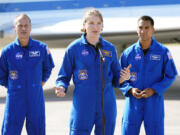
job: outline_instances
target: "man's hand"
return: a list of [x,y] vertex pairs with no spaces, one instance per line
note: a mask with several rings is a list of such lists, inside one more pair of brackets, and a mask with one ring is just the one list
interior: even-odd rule
[[56,87],[54,87],[56,95],[60,97],[63,97],[67,94],[65,92],[65,88],[61,86],[59,87],[54,86]]
[[129,64],[128,67],[125,68],[121,70],[120,75],[119,83],[121,84],[125,81],[130,79],[130,72],[131,64]]
[[129,94],[130,92],[134,97],[138,99],[142,98],[142,91],[140,89],[136,88],[132,88],[129,90]]
[[143,98],[147,98],[153,95],[155,92],[152,88],[147,88],[142,91],[142,96]]

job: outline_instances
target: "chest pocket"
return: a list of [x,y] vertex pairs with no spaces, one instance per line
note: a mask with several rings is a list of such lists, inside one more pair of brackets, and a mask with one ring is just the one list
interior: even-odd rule
[[161,67],[163,60],[161,55],[159,54],[151,54],[148,56],[147,63],[148,61],[147,66],[148,64],[147,68],[148,66],[148,71],[150,72],[161,69]]
[[137,58],[137,55],[133,55],[129,57],[128,59],[128,63],[127,67],[130,63],[131,65],[130,71],[133,72],[139,72],[142,64],[143,58],[142,56],[138,56],[138,60]]
[[22,69],[24,65],[23,62],[24,57],[24,53],[19,51],[20,52],[12,52],[12,54],[8,56],[7,60],[8,64],[9,71],[10,70],[15,70]]
[[88,69],[93,66],[95,66],[95,62],[97,61],[97,54],[94,49],[94,51],[86,50],[88,49],[85,49],[81,50],[81,51],[78,56],[76,62],[77,67],[81,69]]

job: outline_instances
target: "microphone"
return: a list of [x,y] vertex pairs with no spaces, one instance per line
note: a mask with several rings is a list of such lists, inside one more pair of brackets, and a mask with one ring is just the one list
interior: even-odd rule
[[105,58],[104,54],[102,50],[102,45],[99,41],[96,46],[97,46],[98,50],[100,55],[101,61],[105,62]]

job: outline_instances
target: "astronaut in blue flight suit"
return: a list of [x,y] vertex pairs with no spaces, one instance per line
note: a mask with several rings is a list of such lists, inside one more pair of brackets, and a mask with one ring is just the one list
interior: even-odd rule
[[45,104],[42,86],[43,86],[49,77],[54,66],[53,60],[49,51],[47,47],[44,43],[34,40],[30,37],[31,25],[31,21],[29,17],[25,14],[21,14],[15,18],[14,24],[14,28],[17,35],[17,39],[4,48],[3,47],[2,53],[0,59],[0,84],[6,87],[7,89],[6,107],[5,110],[4,117],[1,134],[4,135],[20,135],[23,125],[25,119],[26,121],[26,128],[28,135],[45,135]]
[[125,67],[129,64],[131,64],[130,75],[131,73],[130,79],[124,83],[121,87],[122,92],[126,96],[124,112],[122,122],[122,135],[138,135],[140,131],[140,127],[143,120],[144,124],[146,135],[164,135],[164,99],[163,95],[165,92],[171,85],[175,79],[177,74],[177,71],[171,54],[167,48],[155,40],[152,36],[154,32],[154,23],[153,19],[149,16],[143,16],[139,18],[137,31],[139,39],[136,43],[131,46],[124,51],[120,59],[121,68]]
[[[103,19],[101,14],[97,9],[92,9],[87,11],[84,17],[83,22],[83,27],[82,31],[85,33],[81,37],[70,44],[66,51],[63,62],[58,75],[55,88],[57,96],[64,97],[66,92],[72,75],[73,75],[73,80],[75,87],[73,95],[73,102],[71,115],[70,122],[70,135],[90,135],[93,127],[95,124],[95,135],[102,135],[102,123],[101,100],[101,89],[100,58],[100,54],[97,49],[98,43],[102,48],[105,59],[105,61],[103,64],[103,72],[105,81],[104,92],[104,102],[105,124],[105,135],[113,135],[114,133],[116,118],[116,101],[115,94],[112,87],[118,87],[120,82],[122,82],[120,78],[120,68],[116,53],[115,47],[110,43],[106,41],[100,36],[103,26]],[[124,75],[122,75],[122,80],[128,77],[128,70],[125,70]]]

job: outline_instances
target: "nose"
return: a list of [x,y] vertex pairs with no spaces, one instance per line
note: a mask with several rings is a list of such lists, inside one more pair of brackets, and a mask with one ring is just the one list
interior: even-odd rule
[[144,29],[142,29],[141,28],[140,33],[144,33]]
[[26,26],[22,26],[22,30],[26,30]]
[[101,25],[99,24],[94,24],[93,27],[95,28],[97,28]]
[[25,30],[25,26],[22,26],[22,30]]

